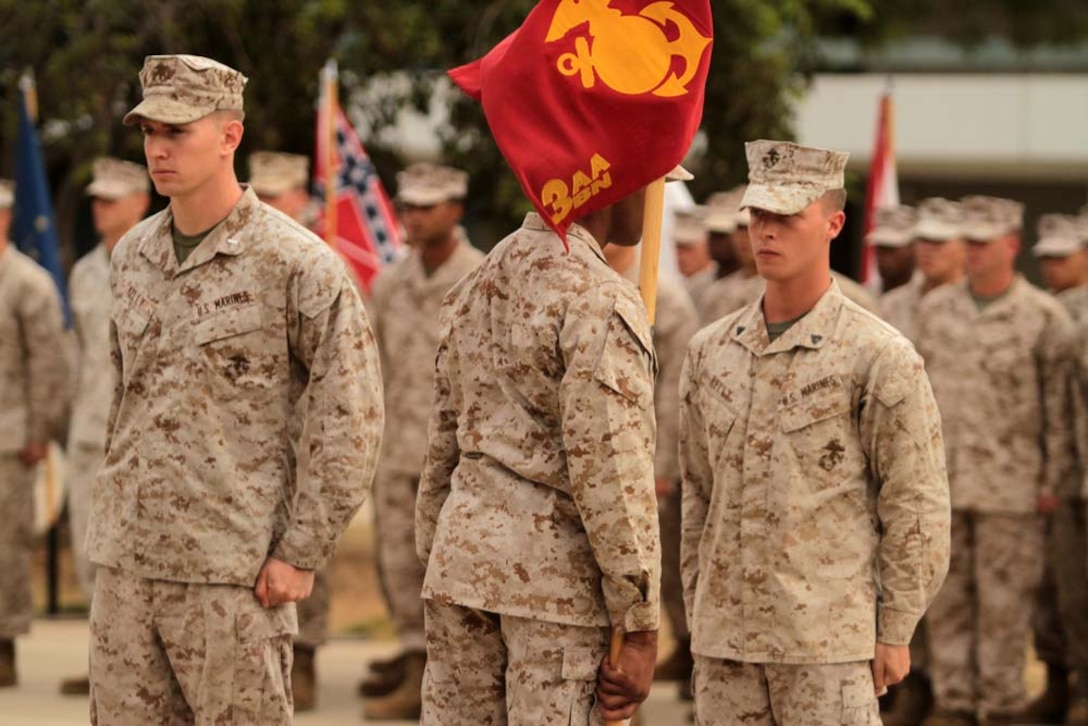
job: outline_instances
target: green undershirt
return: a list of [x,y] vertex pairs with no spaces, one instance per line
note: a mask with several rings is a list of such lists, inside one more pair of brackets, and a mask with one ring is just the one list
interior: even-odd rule
[[184,235],[174,226],[171,227],[172,236],[174,249],[179,265],[183,264],[191,253],[208,235],[212,230],[210,229],[196,235]]
[[769,339],[772,343],[791,328],[795,324],[805,316],[804,314],[788,321],[774,323],[766,322],[766,327]]

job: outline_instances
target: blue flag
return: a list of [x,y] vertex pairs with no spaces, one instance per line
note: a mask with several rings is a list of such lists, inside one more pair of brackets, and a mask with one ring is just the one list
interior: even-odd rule
[[36,131],[30,113],[30,97],[33,92],[32,82],[25,78],[21,85],[21,100],[18,119],[18,140],[14,212],[11,234],[19,250],[31,257],[52,276],[61,299],[66,325],[70,326],[70,312],[60,258],[60,252],[47,176]]

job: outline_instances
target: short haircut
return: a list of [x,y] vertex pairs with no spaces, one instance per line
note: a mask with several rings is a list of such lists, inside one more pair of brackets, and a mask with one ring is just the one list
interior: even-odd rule
[[847,199],[847,194],[846,189],[831,189],[820,198],[826,209],[831,214],[844,211]]

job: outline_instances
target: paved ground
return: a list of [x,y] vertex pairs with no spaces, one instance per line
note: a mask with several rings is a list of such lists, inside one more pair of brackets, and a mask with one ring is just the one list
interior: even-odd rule
[[[36,622],[32,634],[18,641],[18,665],[21,681],[17,688],[0,690],[0,723],[4,726],[77,726],[88,722],[86,698],[59,696],[58,685],[63,677],[86,671],[87,624],[82,620],[43,621]],[[387,655],[395,648],[393,642],[356,639],[337,639],[325,647],[319,654],[320,703],[318,711],[296,717],[298,726],[317,726],[362,723],[361,702],[355,695],[355,686],[363,671],[363,662]],[[675,685],[657,686],[644,708],[643,726],[682,726],[687,723],[686,709],[674,700]],[[410,726],[411,721],[394,724],[387,722],[395,726]]]

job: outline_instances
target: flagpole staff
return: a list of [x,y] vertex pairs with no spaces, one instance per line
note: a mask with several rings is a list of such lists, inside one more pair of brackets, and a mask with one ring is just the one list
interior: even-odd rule
[[336,136],[338,101],[338,68],[335,59],[329,59],[323,70],[323,93],[325,108],[326,169],[324,190],[325,196],[325,235],[327,244],[335,250],[337,246],[336,189],[338,174],[337,140]]
[[[648,321],[652,327],[655,321],[661,242],[661,233],[664,211],[665,178],[661,177],[651,183],[646,187],[640,262],[639,283],[640,293],[646,309]],[[612,667],[617,667],[622,650],[624,635],[623,629],[617,626],[613,629],[609,649],[609,661]],[[608,720],[605,726],[622,726],[626,721]]]

